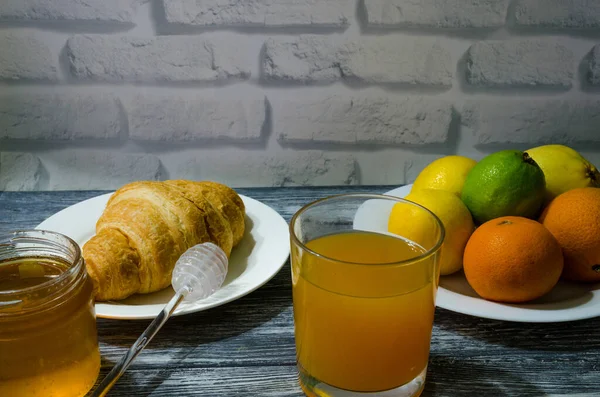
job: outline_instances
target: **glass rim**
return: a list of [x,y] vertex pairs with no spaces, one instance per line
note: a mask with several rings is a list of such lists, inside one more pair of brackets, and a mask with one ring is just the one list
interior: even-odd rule
[[[303,206],[292,216],[289,226],[289,230],[292,241],[294,242],[304,250],[315,256],[326,260],[350,265],[361,266],[380,266],[405,265],[417,262],[427,258],[437,252],[441,247],[445,238],[445,228],[438,216],[424,206],[404,198],[384,194],[372,193],[343,193],[341,194],[331,195],[311,202]],[[392,201],[401,202],[420,208],[433,217],[434,220],[440,229],[440,237],[434,246],[423,253],[413,258],[393,262],[371,263],[361,263],[339,260],[319,253],[307,247],[304,243],[299,240],[294,231],[294,226],[299,216],[311,208],[325,201],[346,198],[359,198],[359,197]],[[377,234],[387,235],[382,233]]]
[[29,293],[56,285],[79,271],[82,262],[82,255],[80,246],[71,238],[61,233],[47,230],[37,229],[27,229],[23,230],[19,230],[7,233],[0,234],[0,247],[9,246],[19,242],[18,238],[39,240],[40,243],[47,243],[45,236],[51,235],[63,240],[64,244],[68,249],[72,249],[74,254],[74,260],[70,261],[71,264],[68,269],[63,272],[57,277],[37,285],[32,286],[19,289],[0,291],[0,297],[7,297],[19,295],[25,293]]

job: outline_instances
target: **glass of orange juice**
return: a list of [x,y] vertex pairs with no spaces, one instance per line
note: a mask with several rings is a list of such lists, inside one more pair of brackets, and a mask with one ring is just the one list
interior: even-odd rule
[[[329,197],[306,205],[295,214],[290,225],[295,338],[300,385],[307,396],[331,397],[346,396],[419,396],[423,390],[428,363],[438,281],[440,248],[444,239],[444,226],[433,213],[419,205],[396,197],[368,194],[349,194]],[[411,237],[388,233],[388,217],[394,204],[405,206],[412,219],[418,220],[414,225],[415,233],[408,233]]]

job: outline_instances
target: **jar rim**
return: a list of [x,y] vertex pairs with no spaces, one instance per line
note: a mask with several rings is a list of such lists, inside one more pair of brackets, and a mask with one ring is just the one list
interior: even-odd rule
[[[19,243],[31,243],[46,244],[49,248],[62,249],[68,249],[73,258],[67,260],[70,264],[69,268],[56,277],[36,285],[19,289],[8,290],[4,291],[0,290],[0,298],[8,298],[23,294],[29,294],[59,284],[79,271],[82,264],[82,255],[80,246],[71,238],[61,233],[49,230],[35,229],[30,229],[26,230],[19,230],[4,234],[0,234],[0,255],[3,248],[9,249]],[[22,301],[10,301],[0,302],[0,307],[5,306],[11,306]],[[15,259],[20,258],[15,252]]]

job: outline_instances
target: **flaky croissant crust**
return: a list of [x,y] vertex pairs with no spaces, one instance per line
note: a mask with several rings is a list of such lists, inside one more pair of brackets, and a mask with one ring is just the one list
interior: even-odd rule
[[96,234],[83,247],[83,254],[88,272],[94,284],[95,295],[97,301],[120,300],[137,293],[143,294],[158,291],[170,285],[172,272],[177,259],[191,246],[205,242],[213,242],[222,248],[229,257],[233,247],[239,243],[245,232],[245,206],[238,194],[232,189],[222,184],[206,181],[169,180],[164,182],[144,181],[130,183],[117,190],[110,198],[96,225]]

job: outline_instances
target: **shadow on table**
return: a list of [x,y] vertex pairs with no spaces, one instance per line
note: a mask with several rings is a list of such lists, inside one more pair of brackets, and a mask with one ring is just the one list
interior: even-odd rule
[[490,320],[457,313],[442,309],[436,310],[435,327],[444,332],[448,332],[475,339],[490,344],[534,351],[574,352],[587,351],[600,348],[600,335],[597,331],[600,327],[600,318],[596,318],[569,322],[549,323],[526,323]]
[[[287,316],[292,314],[282,314],[287,310],[291,310],[291,288],[283,287],[291,284],[288,267],[284,267],[275,278],[261,288],[240,299],[221,306],[201,312],[170,318],[144,351],[155,349],[168,349],[168,358],[164,360],[164,368],[148,367],[138,363],[137,372],[143,367],[145,375],[142,384],[135,379],[135,370],[126,372],[115,387],[125,391],[135,385],[135,395],[144,396],[149,395],[175,372],[190,355],[203,357],[204,351],[203,347],[212,343],[239,336],[263,325],[281,315]],[[99,319],[99,340],[111,347],[120,347],[118,356],[114,357],[114,350],[107,349],[102,358],[102,368],[97,383],[101,381],[115,364],[146,328],[150,321],[124,321]],[[281,336],[276,336],[274,343],[279,343],[286,337],[284,329]],[[211,346],[205,348],[211,351]],[[254,339],[261,337],[256,335]],[[105,356],[111,356],[110,360]]]
[[487,366],[475,364],[456,358],[432,354],[430,358],[425,389],[421,397],[441,396],[464,397],[479,396],[537,396],[546,395],[543,391],[513,373],[508,372],[491,365]]
[[[291,291],[269,289],[268,294],[266,286],[244,297],[224,305],[204,311],[171,318],[163,327],[151,342],[149,348],[164,347],[171,348],[197,346],[237,336],[262,325],[280,314],[291,306]],[[128,348],[146,328],[151,320],[139,321],[131,321],[98,319],[100,340],[105,343]],[[280,273],[289,270],[284,268]],[[269,304],[264,304],[267,299]],[[283,276],[279,274],[276,278]]]

